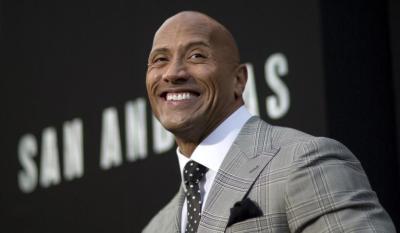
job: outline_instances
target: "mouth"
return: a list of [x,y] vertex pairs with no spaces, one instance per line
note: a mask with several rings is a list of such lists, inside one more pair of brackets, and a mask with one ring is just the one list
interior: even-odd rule
[[165,91],[159,96],[163,99],[168,102],[175,101],[189,101],[199,97],[200,95],[200,93],[193,91]]

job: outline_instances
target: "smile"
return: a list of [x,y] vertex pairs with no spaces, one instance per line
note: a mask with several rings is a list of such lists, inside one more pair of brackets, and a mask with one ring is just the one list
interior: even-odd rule
[[167,93],[165,97],[167,101],[176,101],[189,100],[194,98],[197,97],[196,95],[189,92],[183,92],[179,93]]

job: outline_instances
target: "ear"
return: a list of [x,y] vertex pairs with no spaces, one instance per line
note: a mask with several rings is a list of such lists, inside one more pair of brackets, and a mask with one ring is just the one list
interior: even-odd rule
[[242,95],[244,91],[247,80],[247,68],[245,64],[241,64],[237,67],[236,72],[235,82],[234,85],[235,85],[234,90],[235,99],[242,98]]

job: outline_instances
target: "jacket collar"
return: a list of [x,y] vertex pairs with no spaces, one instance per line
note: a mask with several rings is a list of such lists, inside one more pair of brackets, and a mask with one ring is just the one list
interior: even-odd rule
[[215,232],[224,232],[229,218],[230,210],[236,202],[240,201],[245,198],[254,183],[261,172],[279,150],[279,148],[274,148],[271,142],[271,126],[266,123],[257,117],[252,117],[246,123],[240,132],[222,163],[212,186],[204,208],[203,213],[199,227],[197,232],[209,232],[211,228]]

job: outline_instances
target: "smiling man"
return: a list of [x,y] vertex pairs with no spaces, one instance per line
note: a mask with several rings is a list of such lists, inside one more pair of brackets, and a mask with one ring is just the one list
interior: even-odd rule
[[231,33],[217,21],[201,13],[195,12],[181,12],[165,21],[155,34],[152,49],[149,56],[146,82],[147,90],[153,113],[165,128],[174,134],[178,146],[177,152],[182,178],[182,185],[175,197],[152,220],[143,231],[147,233],[156,232],[338,232],[396,232],[390,218],[380,205],[359,162],[345,146],[331,139],[314,137],[293,129],[271,126],[257,117],[252,117],[244,106],[242,95],[247,79],[246,66],[240,63],[239,52]]
[[156,33],[148,62],[147,87],[149,97],[154,113],[164,127],[175,135],[180,151],[189,158],[197,145],[225,119],[243,104],[242,94],[246,81],[246,69],[244,65],[239,64],[239,56],[237,48],[230,33],[221,25],[209,18],[198,14],[185,12],[166,21]]

